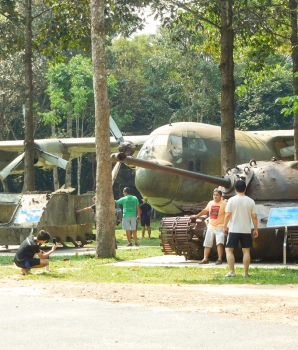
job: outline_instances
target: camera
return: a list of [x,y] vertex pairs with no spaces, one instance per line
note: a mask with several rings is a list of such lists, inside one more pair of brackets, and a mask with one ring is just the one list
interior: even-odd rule
[[53,244],[56,244],[57,243],[57,239],[55,238],[53,238]]

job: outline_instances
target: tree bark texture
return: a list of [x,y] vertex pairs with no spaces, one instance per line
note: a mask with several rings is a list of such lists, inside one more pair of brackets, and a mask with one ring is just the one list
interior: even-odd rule
[[96,195],[97,199],[96,206],[96,221],[97,237],[96,254],[98,258],[107,258],[115,256],[115,210],[112,186],[112,182],[110,154],[110,134],[109,121],[110,111],[107,87],[107,76],[105,60],[105,23],[104,16],[105,0],[91,0],[91,32],[92,52],[93,80],[95,107],[95,126],[96,148],[96,158],[97,162],[96,175]]
[[[3,127],[5,124],[5,117],[4,119],[5,113],[5,100],[6,100],[5,96],[5,92],[2,91],[1,96],[2,98],[1,105],[0,122]],[[3,179],[5,180],[1,180],[3,188],[3,191],[7,193],[9,192],[8,183],[7,184],[7,179]],[[0,140],[3,141],[4,139],[4,127],[0,128]]]
[[[70,158],[69,163],[65,170],[65,188],[71,187],[72,183],[72,158],[71,160]],[[71,115],[69,116],[67,116],[67,137],[72,138],[72,134],[73,130],[72,126],[73,120]]]
[[24,118],[25,130],[24,141],[25,157],[24,180],[23,192],[35,190],[34,158],[34,136],[33,113],[33,85],[32,62],[32,17],[31,0],[25,0],[25,16],[26,20],[25,25],[25,56],[24,60],[25,68],[25,114]]
[[[53,183],[54,191],[58,190],[59,188],[59,184],[58,171],[57,167],[54,167],[52,173],[53,171]],[[51,126],[52,134],[53,136],[56,132],[56,128],[54,122]]]
[[[298,72],[298,32],[297,21],[298,1],[296,0],[289,0],[289,4],[291,20],[291,39],[290,37],[292,50],[293,74],[293,94],[297,96],[298,94],[298,77],[294,77],[294,74]],[[298,160],[298,112],[295,112],[294,115],[293,125],[294,133],[294,160]]]
[[226,168],[229,167],[234,168],[236,159],[235,154],[235,134],[234,130],[235,126],[234,112],[235,114],[234,97],[235,90],[234,73],[233,48],[234,42],[233,19],[233,9],[232,0],[221,0],[221,20],[222,24],[221,29],[221,60],[220,64],[221,80],[221,164],[223,173],[225,173]]

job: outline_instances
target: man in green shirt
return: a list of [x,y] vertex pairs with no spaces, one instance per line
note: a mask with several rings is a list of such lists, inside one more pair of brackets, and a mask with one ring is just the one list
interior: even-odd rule
[[126,233],[127,238],[128,242],[127,246],[132,246],[131,239],[133,235],[135,246],[138,246],[137,239],[137,220],[140,219],[141,213],[138,199],[130,194],[130,188],[126,186],[123,190],[124,197],[123,197],[116,201],[123,206],[123,211],[122,226]]

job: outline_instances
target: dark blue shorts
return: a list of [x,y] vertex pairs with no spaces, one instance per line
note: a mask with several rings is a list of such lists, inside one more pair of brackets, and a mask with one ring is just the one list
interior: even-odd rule
[[227,248],[232,248],[236,249],[238,246],[240,241],[241,245],[241,248],[252,248],[252,235],[250,234],[238,233],[230,232],[229,231],[227,240],[226,245]]
[[[32,268],[34,266],[40,265],[40,258],[31,258],[27,259],[27,260]],[[18,261],[16,258],[14,261],[17,266],[21,268],[26,268],[25,263],[25,261]]]
[[149,226],[150,226],[150,217],[148,216],[141,216],[141,226],[146,226],[144,225]]

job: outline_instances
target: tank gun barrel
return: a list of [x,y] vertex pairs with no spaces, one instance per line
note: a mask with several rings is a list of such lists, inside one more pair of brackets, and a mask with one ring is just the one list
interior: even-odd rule
[[172,167],[173,166],[167,166],[159,164],[158,161],[150,160],[150,161],[132,157],[128,156],[124,153],[115,153],[110,156],[112,162],[121,162],[130,165],[138,167],[146,168],[152,170],[157,170],[172,174],[197,180],[202,181],[227,188],[231,186],[231,182],[229,178],[224,178],[202,174],[181,169]]

